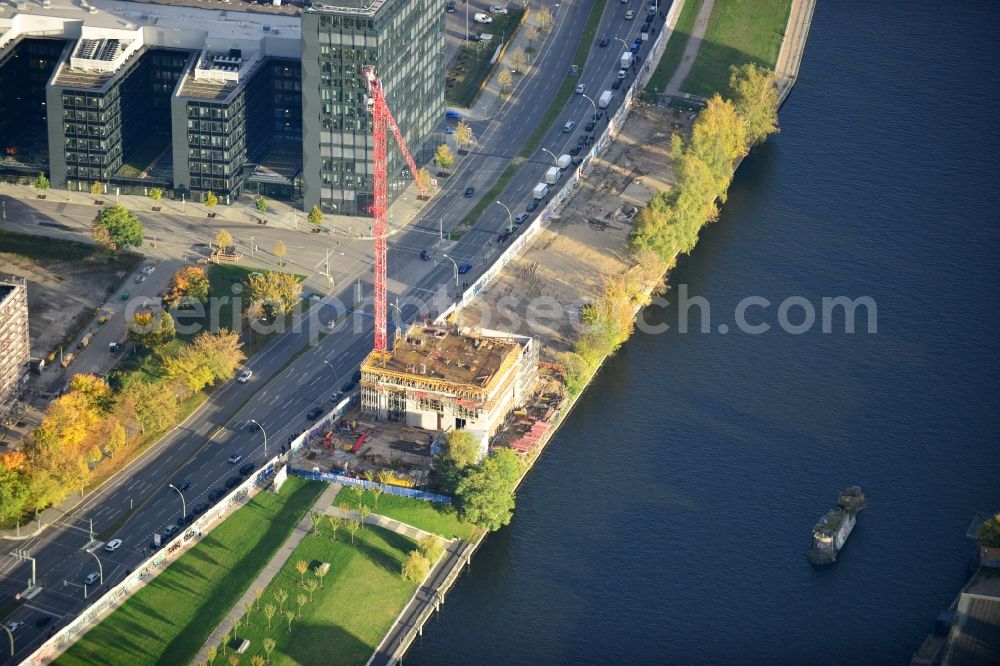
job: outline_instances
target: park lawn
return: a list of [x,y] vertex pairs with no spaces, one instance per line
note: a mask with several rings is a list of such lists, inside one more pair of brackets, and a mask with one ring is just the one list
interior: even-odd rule
[[453,106],[467,108],[473,103],[485,81],[495,70],[491,60],[502,39],[511,40],[520,27],[524,9],[511,7],[505,15],[491,14],[493,22],[486,25],[478,24],[470,24],[470,33],[477,32],[495,35],[489,42],[462,42],[456,55],[448,66],[446,93],[446,103]]
[[[261,610],[251,610],[246,623],[234,632],[238,640],[247,639],[252,643],[244,659],[249,663],[250,655],[262,654],[262,640],[269,635],[277,642],[270,663],[281,665],[320,664],[364,664],[371,655],[416,589],[418,584],[402,579],[401,569],[405,556],[417,546],[413,541],[401,535],[369,525],[356,532],[353,545],[346,529],[340,529],[335,542],[328,523],[324,523],[318,535],[306,536],[262,595]],[[273,616],[270,630],[263,609],[268,603],[279,606],[273,595],[276,590],[283,589],[289,594],[283,610],[298,609],[297,596],[309,593],[300,586],[301,575],[294,569],[297,561],[305,561],[313,569],[322,562],[330,563],[330,571],[322,581],[323,587],[314,593],[313,600],[302,607],[302,616],[292,620],[290,633],[288,619],[279,611]],[[315,578],[312,573],[306,573],[307,578]]]
[[[473,525],[461,521],[455,509],[449,505],[419,500],[383,493],[379,498],[376,506],[374,496],[366,490],[361,501],[369,507],[372,513],[380,514],[448,539],[456,537],[469,542],[477,530]],[[353,510],[358,507],[358,496],[351,488],[345,487],[338,493],[333,502],[336,507],[346,502]]]
[[690,73],[682,86],[684,92],[709,97],[715,93],[727,94],[731,66],[752,63],[773,69],[776,64],[791,8],[791,0],[715,0],[706,35]]
[[19,256],[31,260],[80,262],[84,261],[99,262],[106,262],[110,265],[118,264],[121,269],[129,271],[142,259],[142,255],[127,251],[120,252],[114,255],[108,255],[94,244],[0,230],[0,252]]
[[87,633],[59,658],[56,663],[68,665],[119,664],[185,664],[191,661],[215,627],[235,604],[325,488],[325,484],[289,477],[279,494],[263,491],[218,526],[197,545]]
[[646,86],[645,90],[648,94],[647,101],[655,101],[665,89],[680,63],[684,51],[687,46],[698,13],[704,0],[686,0],[674,29],[660,58],[658,65]]
[[[188,313],[183,310],[173,312],[177,327],[179,338],[190,341],[199,333],[205,330],[214,332],[223,327],[232,330],[240,330],[242,314],[248,304],[248,292],[249,276],[255,269],[229,264],[209,265],[206,271],[209,279],[209,302],[200,309],[195,309]],[[239,311],[234,313],[234,302],[238,305]]]

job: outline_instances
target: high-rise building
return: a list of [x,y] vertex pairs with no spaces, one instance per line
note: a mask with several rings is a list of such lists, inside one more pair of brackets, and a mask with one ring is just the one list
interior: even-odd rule
[[11,276],[0,276],[0,414],[16,395],[20,380],[27,370],[30,354],[28,319],[27,289],[25,280]]

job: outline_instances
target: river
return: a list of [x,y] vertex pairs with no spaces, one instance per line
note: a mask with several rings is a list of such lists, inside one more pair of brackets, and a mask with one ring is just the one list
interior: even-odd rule
[[[819,3],[798,84],[781,111],[781,133],[752,153],[739,169],[721,216],[671,276],[673,302],[681,284],[711,305],[711,332],[679,334],[677,305],[649,308],[646,320],[671,324],[668,334],[637,334],[606,364],[520,489],[513,524],[489,537],[405,661],[409,664],[661,663],[680,664],[902,664],[907,660],[967,578],[972,545],[963,535],[975,511],[1000,510],[1000,394],[997,292],[1000,133],[994,116],[1000,107],[995,40],[997,4],[971,0],[963,3],[861,2]],[[862,484],[869,503],[837,564],[817,571],[805,559],[812,525],[845,485]],[[877,333],[845,333],[842,316],[825,335],[819,321],[822,297],[871,297],[877,305]],[[779,330],[778,304],[793,296],[815,305],[817,323],[798,335]],[[773,305],[748,309],[747,320],[772,326],[763,335],[739,332],[733,312],[748,296],[766,297]],[[802,320],[802,305],[788,313],[794,324]]]

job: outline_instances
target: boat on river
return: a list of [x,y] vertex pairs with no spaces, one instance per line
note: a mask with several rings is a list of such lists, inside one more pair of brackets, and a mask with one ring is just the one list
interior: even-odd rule
[[839,499],[836,507],[829,510],[822,516],[813,528],[813,544],[807,555],[811,562],[818,565],[834,563],[838,554],[845,544],[849,536],[855,527],[857,514],[865,508],[865,496],[860,486],[851,486],[843,491]]

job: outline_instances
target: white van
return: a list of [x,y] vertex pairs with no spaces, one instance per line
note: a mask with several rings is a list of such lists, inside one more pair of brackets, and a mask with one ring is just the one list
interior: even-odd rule
[[493,18],[487,14],[481,13],[476,13],[474,16],[474,21],[478,23],[485,24],[493,23]]

